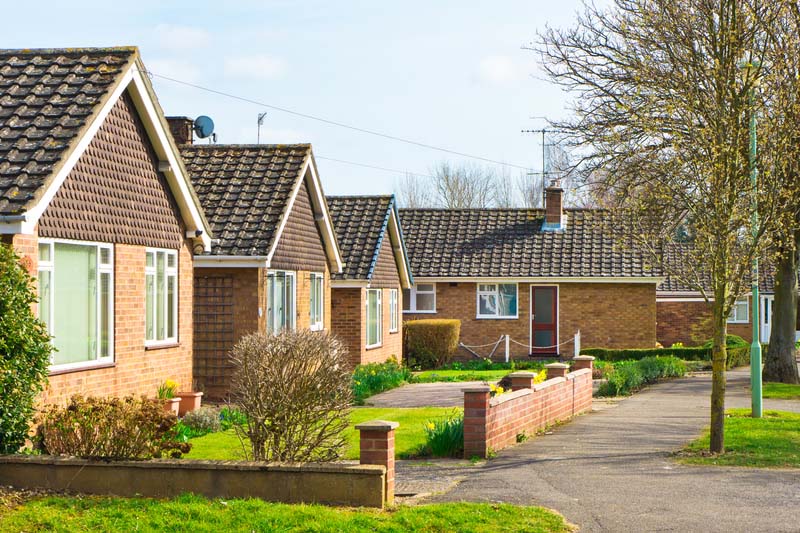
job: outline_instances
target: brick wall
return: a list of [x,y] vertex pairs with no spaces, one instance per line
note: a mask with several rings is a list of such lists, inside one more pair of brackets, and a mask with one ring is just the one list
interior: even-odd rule
[[548,425],[568,419],[575,415],[592,410],[592,370],[588,367],[568,374],[564,377],[553,378],[529,388],[519,390],[491,398],[488,386],[464,390],[464,458],[479,457],[486,457],[490,450],[497,451],[517,443],[517,435],[524,434],[531,436]]
[[[581,330],[582,347],[635,348],[654,347],[656,340],[656,325],[655,284],[579,283],[561,283],[558,287],[559,342],[564,342],[573,337],[576,331]],[[470,282],[446,282],[436,284],[436,300],[437,314],[422,314],[404,313],[404,320],[435,318],[455,318],[461,320],[461,342],[467,345],[481,345],[498,340],[501,335],[509,334],[514,340],[526,344],[530,342],[530,283],[518,283],[518,319],[477,319],[477,285]],[[511,356],[517,358],[527,357],[529,349],[511,342]],[[573,346],[569,344],[562,347],[562,354],[569,355],[573,353]],[[502,344],[495,353],[494,359],[504,358],[504,348]],[[482,355],[488,355],[492,347],[475,350]],[[465,350],[459,350],[462,357],[472,358]]]
[[[332,291],[332,308],[333,320],[331,326],[332,331],[347,347],[350,354],[350,359],[352,366],[376,362],[383,362],[394,356],[399,362],[402,358],[402,317],[398,317],[398,332],[390,332],[390,312],[389,297],[390,289],[386,288],[382,289],[383,336],[381,347],[366,349],[366,288],[337,288]],[[402,309],[402,292],[398,286],[398,309]]]
[[[712,304],[702,301],[657,301],[657,339],[663,346],[668,347],[677,342],[690,346],[702,344],[712,337]],[[749,342],[752,340],[752,323],[750,319],[745,323],[728,323],[728,334],[737,335]],[[752,298],[748,297],[749,307],[749,312],[752,313]]]

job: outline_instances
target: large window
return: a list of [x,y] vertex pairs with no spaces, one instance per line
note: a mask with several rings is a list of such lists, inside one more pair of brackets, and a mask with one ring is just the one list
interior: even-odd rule
[[399,328],[399,322],[398,315],[399,311],[398,306],[398,289],[390,289],[389,295],[390,297],[389,308],[390,316],[389,333],[397,332]]
[[436,285],[432,283],[421,283],[414,286],[410,289],[403,289],[403,308],[404,312],[415,313],[436,313]]
[[368,289],[366,303],[367,327],[367,348],[377,347],[382,344],[382,312],[381,289]]
[[749,306],[747,298],[742,300],[737,300],[734,305],[730,316],[727,321],[729,323],[749,323]]
[[47,326],[56,350],[51,356],[51,365],[56,369],[76,368],[113,361],[113,254],[111,245],[75,242],[39,240],[39,315]]
[[510,284],[478,284],[477,291],[477,318],[517,318],[517,284],[512,283]]
[[274,271],[268,273],[267,280],[267,329],[269,332],[276,333],[284,329],[294,329],[295,325],[295,272]]
[[323,274],[315,273],[310,274],[310,329],[316,331],[324,329],[323,315],[324,311],[324,278]]
[[178,289],[178,279],[177,252],[172,250],[146,249],[145,276],[145,313],[146,317],[145,338],[146,346],[177,343]]

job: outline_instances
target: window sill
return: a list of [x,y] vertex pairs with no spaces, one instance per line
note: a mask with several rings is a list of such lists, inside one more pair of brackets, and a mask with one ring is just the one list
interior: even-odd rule
[[750,324],[750,321],[748,320],[740,321],[736,320],[738,321],[727,321],[727,324],[734,324],[732,325],[739,324]]
[[438,312],[436,311],[427,311],[407,310],[403,310],[404,315],[405,314],[435,314]]
[[178,342],[168,342],[170,343],[152,344],[148,345],[147,343],[145,346],[145,351],[150,351],[164,349],[180,347],[182,345]]
[[116,362],[104,362],[91,365],[70,368],[58,369],[59,368],[50,369],[49,374],[50,377],[55,376],[79,372],[111,368],[113,368],[116,366]]
[[395,329],[397,330],[391,330],[390,329],[389,334],[395,334],[399,333],[399,329]]
[[382,343],[380,344],[373,345],[367,346],[366,345],[365,350],[369,351],[370,350],[377,349],[382,347]]
[[518,320],[520,316],[476,316],[476,320]]

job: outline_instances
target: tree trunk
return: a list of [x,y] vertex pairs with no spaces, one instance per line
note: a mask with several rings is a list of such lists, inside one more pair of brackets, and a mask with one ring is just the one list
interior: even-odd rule
[[796,359],[795,338],[797,315],[797,289],[798,249],[800,249],[800,232],[795,232],[795,239],[798,246],[794,250],[781,254],[780,259],[776,267],[775,282],[775,296],[772,312],[769,345],[765,358],[765,365],[763,371],[763,381],[796,384],[800,383]]
[[724,291],[716,291],[713,307],[713,336],[712,359],[712,383],[710,437],[710,453],[724,453],[724,436],[725,402],[727,348],[726,344],[727,328],[727,318],[723,312],[725,297]]

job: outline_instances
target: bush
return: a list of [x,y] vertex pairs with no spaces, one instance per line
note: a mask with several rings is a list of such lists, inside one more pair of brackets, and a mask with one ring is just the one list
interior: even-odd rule
[[426,443],[423,451],[425,455],[431,455],[437,457],[459,457],[463,454],[464,432],[464,419],[462,414],[454,414],[449,417],[437,419],[426,422],[425,429]]
[[[702,346],[694,347],[682,347],[674,345],[669,348],[631,349],[615,349],[589,348],[581,350],[581,355],[592,355],[599,361],[608,361],[613,362],[633,360],[639,360],[650,357],[665,357],[672,356],[687,361],[711,361],[712,340],[708,340]],[[735,335],[728,335],[726,341],[728,356],[727,369],[749,364],[749,345],[744,339]]]
[[65,407],[49,406],[42,412],[37,441],[45,454],[73,456],[90,459],[138,460],[164,456],[179,457],[190,450],[191,445],[180,441],[176,427],[177,418],[173,413],[165,411],[162,403],[142,397],[104,398],[73,396]]
[[243,426],[247,424],[247,417],[242,411],[235,407],[231,406],[225,406],[220,411],[220,422],[222,430],[227,430],[239,426]]
[[460,334],[460,321],[452,319],[428,319],[424,320],[415,320],[404,323],[404,347],[407,364],[412,367],[419,367],[425,369],[438,368],[450,362],[458,349]]
[[[730,334],[726,336],[726,346],[749,346],[749,343],[739,336]],[[713,344],[713,339],[709,339],[701,346],[708,349],[712,348]]]
[[676,377],[682,377],[686,372],[686,365],[682,360],[672,356],[666,357],[649,357],[636,361],[626,361],[615,363],[612,371],[607,374],[607,381],[602,384],[598,390],[597,396],[613,396],[628,395],[638,390],[645,385],[654,383],[663,378]]
[[410,370],[402,366],[393,358],[388,361],[383,363],[374,363],[357,366],[352,377],[352,387],[355,404],[362,405],[365,399],[375,394],[394,388],[398,387],[410,380],[411,376]]
[[29,432],[35,414],[34,403],[37,395],[42,391],[47,379],[49,360],[52,348],[46,327],[32,312],[31,305],[37,301],[36,291],[33,284],[33,279],[20,264],[18,257],[9,246],[0,243],[0,454],[16,453],[24,444]]
[[494,362],[488,358],[474,359],[462,362],[455,362],[442,366],[440,370],[508,370],[512,371],[517,370],[533,370],[537,371],[542,370],[549,361],[544,360],[536,361],[523,360],[519,361],[512,360],[508,362]]
[[187,412],[181,421],[181,424],[191,430],[191,434],[190,438],[201,436],[210,433],[219,431],[221,429],[220,412],[219,408],[208,406],[204,406],[195,410]]
[[234,427],[241,439],[248,438],[251,444],[252,458],[258,461],[298,462],[335,460],[340,457],[346,442],[343,433],[349,424],[348,417],[352,402],[351,375],[349,368],[347,351],[337,339],[327,333],[299,330],[283,331],[276,335],[257,333],[244,336],[233,348],[231,358],[234,368],[231,385],[232,400],[247,417],[247,425]]

